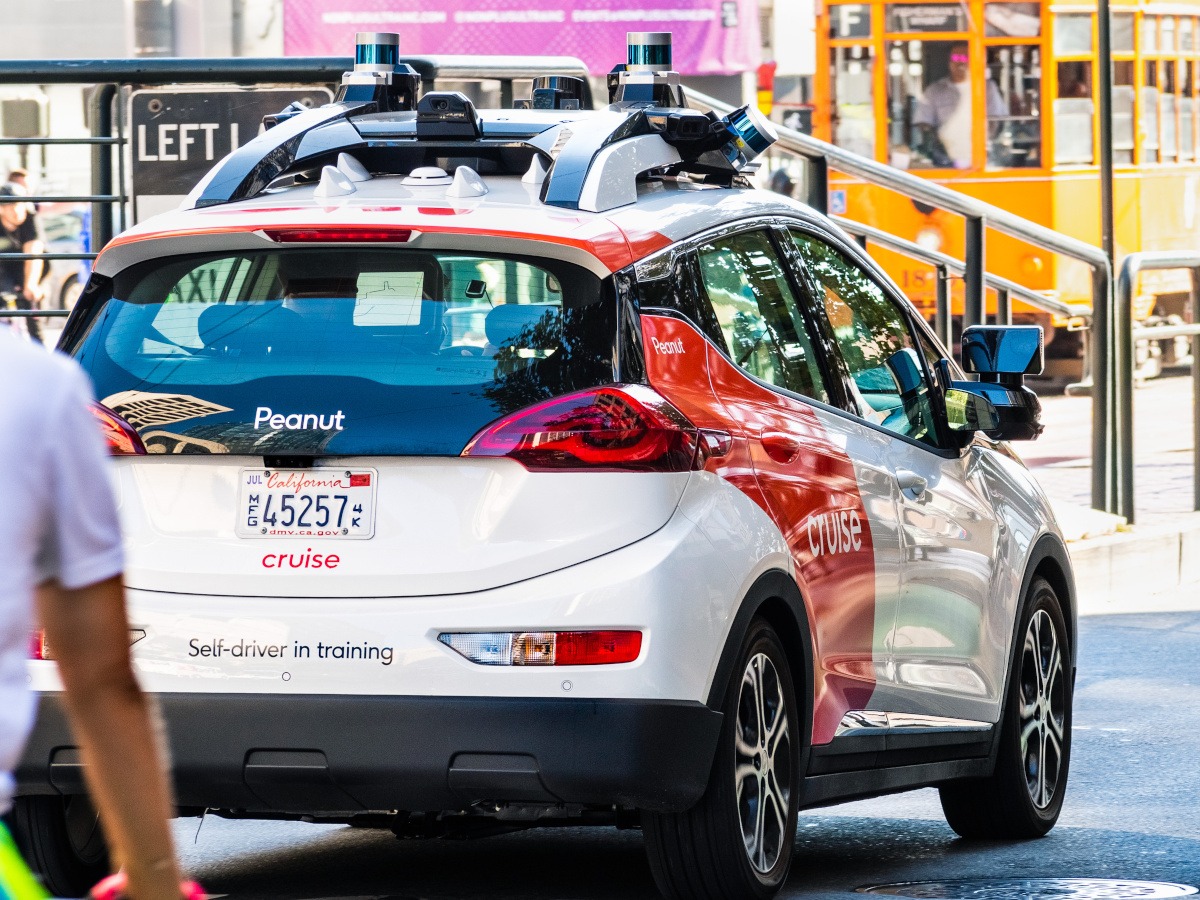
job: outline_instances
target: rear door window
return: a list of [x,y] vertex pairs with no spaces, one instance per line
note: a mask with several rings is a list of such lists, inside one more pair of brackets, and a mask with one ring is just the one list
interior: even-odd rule
[[795,393],[824,402],[829,400],[823,376],[795,296],[785,274],[785,270],[767,234],[761,231],[748,231],[713,239],[700,245],[697,252],[704,288],[724,337],[727,350],[734,363],[757,379]]
[[[289,454],[382,453],[457,454],[478,430],[497,417],[543,399],[612,381],[616,319],[611,287],[580,267],[554,261],[460,253],[316,248],[167,258],[137,266],[114,278],[113,293],[73,353],[92,374],[100,399],[138,427],[151,452]],[[341,429],[271,428],[272,415],[283,414],[285,422],[327,421],[342,411]]]

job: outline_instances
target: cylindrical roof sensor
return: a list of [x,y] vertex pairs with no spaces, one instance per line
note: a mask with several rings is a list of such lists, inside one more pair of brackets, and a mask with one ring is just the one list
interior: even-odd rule
[[672,69],[672,32],[627,32],[627,61],[629,70],[638,71],[668,71]]
[[356,36],[355,71],[392,71],[399,59],[399,37],[398,33],[374,32],[358,32]]

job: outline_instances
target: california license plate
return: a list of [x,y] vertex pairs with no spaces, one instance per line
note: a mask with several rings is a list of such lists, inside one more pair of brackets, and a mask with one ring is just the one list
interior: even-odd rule
[[298,470],[242,469],[240,479],[236,533],[241,538],[317,538],[366,539],[374,536],[375,502],[378,473],[375,469],[318,469]]

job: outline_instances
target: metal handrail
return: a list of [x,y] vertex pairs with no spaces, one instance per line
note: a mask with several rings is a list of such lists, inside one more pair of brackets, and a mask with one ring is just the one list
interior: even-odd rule
[[[872,242],[935,267],[942,267],[960,276],[964,274],[966,266],[964,262],[939,251],[931,250],[911,241],[866,224],[842,217],[833,217],[840,227],[853,235],[865,237]],[[993,290],[1004,291],[1028,304],[1051,314],[1067,318],[1089,316],[1091,312],[1091,306],[1069,303],[1025,287],[1000,276],[985,272],[985,284]]]
[[[891,166],[860,156],[796,130],[779,125],[774,125],[780,137],[774,146],[800,155],[809,160],[824,162],[831,168],[900,193],[933,206],[970,218],[985,218],[988,227],[1060,254],[1072,257],[1095,266],[1107,266],[1107,258],[1101,248],[1062,234],[1002,209]],[[721,114],[732,112],[735,107],[687,87],[686,92],[690,99]]]
[[[35,84],[89,83],[158,84],[209,83],[244,84],[339,82],[343,73],[353,68],[354,60],[349,57],[310,57],[306,58],[255,58],[203,59],[176,58],[124,59],[0,60],[0,83]],[[550,74],[588,78],[588,70],[580,59],[572,57],[546,57],[431,55],[401,58],[399,62],[411,65],[424,80],[524,79]]]
[[1114,319],[1116,323],[1115,378],[1118,389],[1115,399],[1116,411],[1117,452],[1115,458],[1118,488],[1116,511],[1132,523],[1135,516],[1133,402],[1134,341],[1143,337],[1172,337],[1186,334],[1192,336],[1193,422],[1193,510],[1200,510],[1200,324],[1134,329],[1132,321],[1132,300],[1139,273],[1144,271],[1187,269],[1191,274],[1190,304],[1194,317],[1200,308],[1200,252],[1194,251],[1131,252],[1123,260],[1117,281]]

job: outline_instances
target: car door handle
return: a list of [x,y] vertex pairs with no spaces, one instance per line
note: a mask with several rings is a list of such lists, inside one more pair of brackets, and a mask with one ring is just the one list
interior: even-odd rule
[[780,463],[791,463],[797,456],[800,449],[800,442],[794,436],[780,432],[763,432],[760,436],[760,442],[769,457],[773,460]]
[[928,483],[926,478],[914,472],[904,469],[898,469],[896,475],[897,483],[901,491],[914,500],[919,500],[924,496]]

